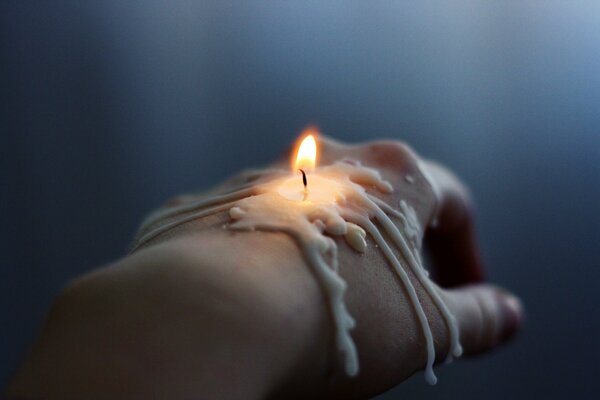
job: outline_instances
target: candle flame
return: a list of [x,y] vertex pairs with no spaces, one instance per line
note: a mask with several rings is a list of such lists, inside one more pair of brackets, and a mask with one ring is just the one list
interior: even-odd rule
[[307,128],[301,135],[298,141],[299,145],[297,147],[296,156],[292,163],[292,170],[297,171],[301,169],[308,171],[315,169],[317,158],[317,144],[316,137],[318,134],[317,130],[313,128]]

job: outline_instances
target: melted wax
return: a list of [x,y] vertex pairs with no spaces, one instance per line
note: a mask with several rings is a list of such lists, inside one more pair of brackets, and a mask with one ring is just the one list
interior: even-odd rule
[[[433,371],[435,353],[433,337],[426,315],[405,269],[409,268],[420,282],[442,314],[449,329],[451,346],[448,358],[460,356],[462,352],[456,321],[441,298],[438,289],[429,278],[420,257],[421,241],[423,234],[414,209],[401,199],[399,209],[395,209],[366,190],[374,190],[387,194],[393,192],[392,186],[382,178],[378,171],[355,162],[350,163],[342,161],[316,169],[313,176],[323,181],[313,181],[316,193],[304,195],[299,188],[297,193],[288,189],[289,173],[282,171],[265,171],[266,180],[258,179],[252,184],[230,193],[202,199],[155,212],[144,221],[135,242],[134,250],[170,229],[190,221],[219,212],[228,211],[232,222],[227,227],[234,230],[260,230],[285,232],[296,241],[324,290],[333,319],[337,347],[344,357],[344,370],[350,377],[359,373],[358,353],[350,333],[356,323],[345,306],[344,297],[347,286],[343,278],[339,275],[337,246],[332,237],[343,237],[354,250],[363,253],[367,247],[366,238],[368,234],[384,255],[406,289],[417,316],[426,345],[427,355],[425,378],[428,383],[435,384],[437,380]],[[403,264],[391,248],[396,248],[407,265]],[[387,241],[373,221],[377,222],[391,242]],[[392,221],[391,217],[399,219],[401,229]],[[294,188],[298,186],[294,177]]]

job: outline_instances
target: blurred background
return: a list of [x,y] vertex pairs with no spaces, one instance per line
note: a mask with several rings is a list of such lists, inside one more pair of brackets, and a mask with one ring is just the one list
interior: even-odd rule
[[270,1],[5,1],[0,2],[0,383],[4,384],[14,371],[55,296],[67,280],[124,255],[141,217],[171,195],[208,186],[243,168],[268,163],[309,123],[317,123],[327,135],[352,142],[386,137],[406,141],[422,155],[446,163],[469,184],[477,201],[478,226],[490,279],[519,293],[527,307],[528,322],[518,339],[500,352],[438,368],[439,384],[429,388],[421,374],[378,398],[523,399],[598,398],[600,316],[598,296],[600,231],[600,3],[544,1],[493,2],[471,1],[440,2]]

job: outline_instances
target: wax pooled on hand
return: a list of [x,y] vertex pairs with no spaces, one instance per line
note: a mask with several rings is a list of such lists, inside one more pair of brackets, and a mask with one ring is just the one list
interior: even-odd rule
[[[367,235],[376,243],[404,286],[417,316],[426,345],[427,353],[425,376],[428,383],[435,384],[436,378],[433,369],[435,354],[433,336],[426,315],[405,269],[409,268],[425,289],[443,316],[450,332],[450,355],[457,357],[462,353],[456,321],[441,298],[437,288],[428,277],[420,256],[422,233],[414,209],[401,199],[398,210],[384,202],[369,191],[391,194],[393,186],[383,179],[378,171],[355,162],[338,161],[333,164],[316,168],[306,174],[306,188],[299,176],[285,171],[265,171],[265,179],[258,179],[254,185],[227,194],[207,198],[155,213],[146,219],[138,235],[134,248],[141,246],[164,232],[189,221],[219,212],[228,211],[231,221],[226,228],[234,230],[260,230],[286,233],[296,241],[325,292],[335,328],[336,347],[343,355],[345,372],[352,377],[359,373],[358,351],[350,333],[356,324],[346,307],[344,300],[347,284],[339,274],[337,245],[333,238],[338,237],[345,239],[352,249],[360,253],[367,249]],[[406,265],[402,264],[391,248],[396,248]],[[399,220],[399,229],[391,218]],[[384,236],[378,227],[382,227]]]

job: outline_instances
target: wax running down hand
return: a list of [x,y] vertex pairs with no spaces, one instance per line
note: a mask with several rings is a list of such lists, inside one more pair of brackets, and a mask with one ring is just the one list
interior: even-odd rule
[[[400,290],[404,289],[420,326],[426,352],[426,379],[431,385],[437,381],[432,369],[435,359],[434,336],[424,308],[419,299],[416,288],[422,290],[438,311],[446,327],[450,347],[444,351],[447,361],[462,355],[456,319],[446,304],[445,295],[432,281],[421,259],[422,242],[425,231],[429,228],[430,236],[443,239],[444,232],[453,239],[462,237],[468,244],[466,248],[458,248],[455,261],[451,253],[444,263],[450,264],[459,259],[467,263],[452,271],[441,272],[439,276],[450,276],[453,283],[467,283],[481,281],[482,270],[476,251],[469,212],[468,194],[459,181],[443,168],[419,159],[407,146],[397,143],[380,143],[349,148],[324,138],[326,159],[331,163],[314,170],[315,162],[307,166],[307,147],[316,153],[314,135],[305,136],[296,153],[297,164],[292,164],[292,172],[297,168],[302,174],[302,187],[296,177],[287,175],[283,169],[255,171],[252,186],[236,190],[235,184],[226,196],[219,195],[186,202],[182,207],[204,214],[228,209],[231,222],[227,225],[228,229],[278,231],[289,234],[298,244],[324,290],[331,311],[338,349],[344,358],[343,362],[346,375],[353,376],[359,373],[358,353],[349,331],[355,327],[355,321],[347,310],[344,301],[346,283],[339,273],[338,247],[333,237],[345,237],[348,245],[360,253],[366,252],[366,232],[387,263],[396,274]],[[146,234],[138,238],[137,245],[141,245],[167,227],[171,229],[181,221],[186,222],[190,216],[175,217],[179,212],[176,207],[170,214],[148,219],[140,230]],[[307,186],[307,173],[298,167],[310,168],[311,186]],[[335,149],[343,149],[340,159],[335,161]],[[379,169],[387,173],[390,181],[383,178]],[[362,160],[368,160],[372,166],[362,166]],[[519,307],[511,300],[513,308]],[[396,190],[389,182],[394,181]]]
[[[73,283],[58,304],[42,334],[42,339],[14,382],[15,393],[44,395],[50,391],[31,384],[32,376],[44,376],[46,385],[56,382],[79,382],[72,393],[89,394],[91,382],[99,382],[96,365],[113,365],[102,370],[102,384],[95,392],[119,397],[127,384],[127,397],[134,398],[150,393],[166,398],[234,398],[295,397],[366,398],[390,388],[435,361],[444,361],[450,352],[459,351],[453,337],[458,331],[465,356],[488,350],[515,334],[522,316],[518,300],[503,291],[480,283],[484,276],[476,248],[468,192],[448,170],[423,160],[405,145],[395,142],[378,142],[352,146],[321,138],[320,166],[343,169],[365,193],[346,193],[348,207],[337,208],[341,221],[317,207],[309,220],[316,229],[306,233],[325,236],[323,253],[301,251],[302,240],[261,218],[261,195],[269,196],[280,187],[268,189],[275,179],[290,180],[289,154],[269,169],[244,173],[208,194],[179,197],[147,218],[135,241],[135,251],[116,266],[102,269]],[[336,307],[319,274],[333,271],[345,285]],[[434,284],[419,267],[423,247],[428,248],[435,263],[429,267]],[[47,362],[55,353],[68,360],[62,368],[53,368]],[[324,268],[319,272],[306,254],[323,254]],[[366,200],[370,212],[362,215],[356,200]],[[83,357],[77,349],[95,347]],[[317,180],[307,171],[308,187]],[[453,332],[449,317],[455,319],[457,332]],[[69,386],[56,384],[54,394]],[[350,341],[356,350],[352,364]],[[332,265],[334,243],[337,263]],[[378,171],[366,179],[365,171]],[[67,319],[71,329],[62,329]]]

